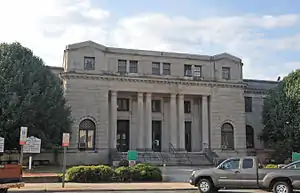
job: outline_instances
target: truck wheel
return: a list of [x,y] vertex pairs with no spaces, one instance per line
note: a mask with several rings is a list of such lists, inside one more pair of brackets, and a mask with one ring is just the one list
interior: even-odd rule
[[207,179],[200,179],[198,183],[198,188],[200,192],[201,193],[212,193],[214,189],[213,185],[211,181]]
[[280,182],[276,182],[273,186],[273,192],[276,193],[292,193],[293,191],[292,187],[291,186],[291,185],[286,182],[282,182],[284,181]]

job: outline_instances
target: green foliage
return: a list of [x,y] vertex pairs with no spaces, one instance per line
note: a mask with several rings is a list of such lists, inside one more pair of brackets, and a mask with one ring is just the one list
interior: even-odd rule
[[113,177],[114,173],[113,169],[108,166],[102,165],[98,165],[100,166],[77,166],[70,168],[66,171],[66,181],[74,182],[89,183],[102,182],[106,182],[110,181]]
[[114,170],[108,166],[102,166],[104,165],[96,166],[76,166],[68,169],[66,173],[66,181],[73,182],[89,183],[114,181],[121,182],[136,182],[145,181],[149,182],[154,181],[162,181],[162,175],[160,169],[154,166],[147,164],[138,164],[132,167],[124,167],[126,166],[119,167]]
[[291,73],[286,77],[279,84],[275,89],[271,90],[269,96],[265,99],[263,109],[263,121],[264,127],[261,139],[268,144],[271,148],[275,150],[273,157],[278,163],[283,163],[291,154],[294,151],[298,152],[300,149],[300,139],[299,141],[300,133],[300,69]]
[[265,168],[278,168],[278,166],[274,164],[269,164],[264,167]]
[[119,166],[123,166],[128,167],[129,165],[129,161],[126,159],[122,159],[121,161],[120,159]]
[[32,51],[18,43],[6,44],[8,43],[1,43],[0,46],[0,128],[0,136],[6,138],[5,143],[6,149],[13,149],[18,148],[19,134],[21,126],[28,126],[28,136],[34,136],[42,139],[42,148],[49,148],[61,144],[61,137],[63,132],[68,132],[72,121],[70,117],[70,108],[66,106],[66,102],[60,80],[56,75],[52,73],[49,67],[45,66],[41,58],[33,55]]

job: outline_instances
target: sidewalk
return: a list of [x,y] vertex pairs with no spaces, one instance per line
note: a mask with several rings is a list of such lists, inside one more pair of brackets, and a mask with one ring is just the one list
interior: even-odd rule
[[175,190],[196,190],[196,188],[187,183],[66,183],[63,189],[61,183],[38,183],[34,184],[26,183],[24,188],[16,189],[11,189],[8,191],[15,192],[26,192],[30,193],[35,192],[59,192],[74,191],[78,192],[89,191],[161,191],[166,190],[164,191]]

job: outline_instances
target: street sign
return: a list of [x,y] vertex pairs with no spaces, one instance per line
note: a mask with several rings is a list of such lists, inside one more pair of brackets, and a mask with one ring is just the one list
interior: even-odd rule
[[134,160],[130,160],[129,163],[129,167],[133,167],[136,163],[136,161]]
[[19,144],[22,145],[26,144],[27,137],[27,133],[28,129],[27,127],[21,127],[20,134],[20,139]]
[[131,150],[129,150],[127,156],[128,161],[136,161],[137,159],[137,151]]
[[40,153],[41,147],[41,139],[37,138],[33,136],[32,136],[28,138],[27,139],[26,144],[24,144],[23,151],[25,153]]
[[293,162],[296,161],[300,160],[300,153],[296,152],[292,152],[292,160]]
[[63,133],[62,146],[63,147],[68,147],[69,145],[70,134],[68,133]]
[[4,138],[0,137],[0,153],[3,153],[4,151]]

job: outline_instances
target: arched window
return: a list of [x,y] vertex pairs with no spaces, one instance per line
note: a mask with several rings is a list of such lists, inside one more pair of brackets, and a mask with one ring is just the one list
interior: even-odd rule
[[88,149],[94,149],[95,147],[95,133],[96,127],[95,123],[91,120],[90,119],[86,119],[82,121],[81,121],[79,125],[79,149],[85,150]]
[[246,125],[246,148],[254,148],[254,130],[250,125]]
[[233,126],[229,123],[224,123],[221,128],[221,143],[222,149],[230,150],[234,149],[234,131]]

